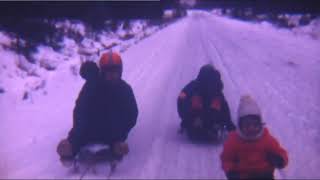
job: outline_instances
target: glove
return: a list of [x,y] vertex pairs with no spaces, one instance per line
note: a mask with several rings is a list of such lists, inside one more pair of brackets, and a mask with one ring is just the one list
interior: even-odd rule
[[118,156],[123,156],[127,154],[128,154],[129,150],[128,144],[124,142],[117,142],[113,144],[113,153]]
[[229,180],[233,179],[231,180],[236,179],[240,179],[240,177],[239,173],[234,171],[229,171],[231,172],[227,172],[226,175],[227,179]]
[[73,149],[71,143],[67,140],[69,139],[63,139],[58,145],[57,149],[57,153],[61,156],[60,157],[65,159],[72,158],[73,156]]
[[267,159],[270,164],[271,164],[275,167],[279,169],[285,168],[284,167],[285,163],[283,158],[279,155],[272,153],[268,153],[267,155]]

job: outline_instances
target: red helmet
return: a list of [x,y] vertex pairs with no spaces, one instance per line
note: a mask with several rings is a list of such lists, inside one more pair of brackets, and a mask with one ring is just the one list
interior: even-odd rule
[[115,52],[109,51],[111,52],[103,53],[102,55],[99,62],[100,69],[103,71],[107,71],[111,69],[116,69],[120,71],[121,74],[122,72],[122,60],[119,54]]

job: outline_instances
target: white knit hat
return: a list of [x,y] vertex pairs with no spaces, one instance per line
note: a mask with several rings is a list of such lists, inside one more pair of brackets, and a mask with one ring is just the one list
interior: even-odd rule
[[248,115],[257,115],[261,116],[261,112],[259,107],[258,105],[251,96],[247,95],[243,95],[240,99],[240,102],[238,108],[238,118]]
[[[251,96],[247,95],[244,95],[240,98],[240,102],[238,108],[238,125],[239,127],[239,123],[240,117],[243,117],[247,115],[257,115],[261,117],[261,113],[260,109],[258,105]],[[259,139],[262,135],[264,131],[263,127],[260,132],[257,135],[253,137],[249,137],[242,133],[243,132],[239,129],[237,129],[237,133],[241,136],[240,137],[246,140],[254,140]],[[261,118],[260,120],[262,121]]]

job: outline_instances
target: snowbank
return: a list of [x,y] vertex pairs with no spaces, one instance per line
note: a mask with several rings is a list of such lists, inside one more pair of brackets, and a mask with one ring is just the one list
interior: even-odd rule
[[[105,30],[98,32],[91,31],[81,22],[77,21],[63,20],[64,21],[53,22],[57,32],[63,35],[58,44],[61,48],[57,50],[49,45],[41,45],[37,46],[36,51],[31,54],[32,61],[21,55],[14,52],[16,39],[10,36],[5,32],[0,32],[0,52],[2,59],[0,62],[0,94],[10,93],[18,99],[23,100],[30,100],[33,92],[41,90],[46,94],[46,85],[51,72],[58,71],[59,68],[65,68],[72,74],[77,77],[81,62],[86,61],[97,61],[102,52],[112,49],[121,53],[125,51],[133,45],[154,33],[161,28],[161,25],[150,25],[147,20],[132,20],[128,22],[121,22],[115,31]],[[25,42],[21,38],[20,42]]]
[[285,14],[287,13],[279,14],[272,13],[266,14],[253,14],[251,10],[249,9],[245,11],[240,13],[232,9],[227,9],[215,8],[209,12],[218,16],[226,16],[253,22],[255,23],[259,23],[263,26],[273,26],[278,28],[283,31],[288,30],[299,36],[308,36],[315,40],[320,40],[320,17],[314,18],[317,16],[310,14]]
[[3,47],[10,47],[12,44],[12,39],[4,32],[0,32],[0,45],[1,49]]
[[319,18],[312,20],[310,24],[309,25],[296,27],[292,29],[292,32],[298,35],[305,35],[309,36],[313,39],[318,40],[320,40],[320,18]]

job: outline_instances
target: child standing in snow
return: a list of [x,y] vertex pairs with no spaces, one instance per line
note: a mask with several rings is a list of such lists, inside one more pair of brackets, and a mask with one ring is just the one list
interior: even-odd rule
[[231,132],[225,142],[223,151],[221,155],[222,167],[228,179],[257,179],[261,178],[266,179],[274,179],[274,172],[275,168],[283,169],[288,163],[288,158],[286,150],[284,150],[278,142],[270,133],[266,127],[263,127],[264,123],[262,121],[261,113],[259,108],[255,101],[249,96],[241,97],[238,109],[238,127],[237,131]]

